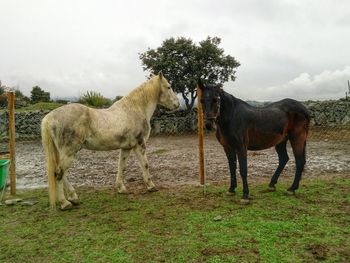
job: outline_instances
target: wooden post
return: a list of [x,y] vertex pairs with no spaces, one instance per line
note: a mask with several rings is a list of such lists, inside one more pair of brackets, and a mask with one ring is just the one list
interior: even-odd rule
[[10,164],[10,191],[11,195],[15,195],[16,193],[16,181],[15,154],[16,149],[15,144],[15,92],[9,92],[7,93],[8,97],[9,120],[9,139],[10,159],[11,163]]
[[199,168],[200,176],[200,183],[201,185],[205,185],[205,180],[204,153],[204,149],[203,130],[203,113],[201,100],[202,98],[202,91],[197,84],[196,90],[197,92],[197,99],[198,105],[197,103],[197,108],[198,114],[197,112],[198,118],[198,134],[199,158],[199,162],[200,170]]

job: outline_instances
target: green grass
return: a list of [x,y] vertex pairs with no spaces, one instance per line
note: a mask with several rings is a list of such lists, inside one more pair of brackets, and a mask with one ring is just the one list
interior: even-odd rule
[[63,105],[63,104],[58,103],[54,102],[38,102],[38,103],[31,105],[30,106],[17,109],[16,108],[16,112],[37,111],[35,110],[52,110],[57,108]]
[[[267,194],[260,192],[267,186],[263,185],[251,185],[251,192],[254,196],[252,204],[245,206],[239,205],[239,196],[226,196],[226,187],[218,186],[210,186],[205,196],[199,187],[178,187],[153,193],[143,193],[124,195],[116,195],[112,189],[95,189],[79,188],[78,192],[83,203],[80,208],[62,212],[49,210],[46,189],[26,191],[17,195],[22,198],[38,199],[39,203],[31,207],[17,205],[12,207],[0,206],[0,262],[294,262],[314,262],[320,260],[324,262],[350,262],[350,179],[341,179],[304,181],[296,197],[289,197],[284,194],[287,185],[281,184],[276,192]],[[223,217],[218,222],[213,219],[218,216]]]

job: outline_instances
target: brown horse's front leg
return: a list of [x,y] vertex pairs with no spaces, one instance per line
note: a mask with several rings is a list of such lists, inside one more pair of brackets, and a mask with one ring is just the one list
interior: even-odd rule
[[230,147],[225,146],[224,149],[229,163],[230,173],[230,187],[228,191],[229,194],[235,194],[235,190],[237,186],[237,182],[236,175],[237,164],[236,151]]
[[240,172],[243,184],[243,195],[240,202],[242,204],[249,204],[249,190],[247,178],[247,150],[243,150],[245,151],[240,151],[237,153],[238,157]]

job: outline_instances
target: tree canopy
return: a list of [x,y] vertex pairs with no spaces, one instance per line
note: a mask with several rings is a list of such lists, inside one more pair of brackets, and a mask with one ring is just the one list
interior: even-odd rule
[[235,58],[229,55],[225,55],[223,49],[219,47],[221,39],[217,37],[209,37],[205,40],[201,41],[198,45],[188,38],[181,37],[179,38],[170,38],[165,40],[160,47],[153,49],[149,48],[146,52],[139,54],[144,70],[154,74],[162,71],[171,84],[176,93],[181,93],[186,105],[187,109],[191,109],[197,96],[196,91],[196,83],[199,78],[206,82],[221,84],[230,80],[235,81],[235,70],[240,64]]
[[31,97],[30,98],[32,103],[43,102],[50,102],[50,93],[43,90],[38,86],[34,86],[32,89],[31,93]]

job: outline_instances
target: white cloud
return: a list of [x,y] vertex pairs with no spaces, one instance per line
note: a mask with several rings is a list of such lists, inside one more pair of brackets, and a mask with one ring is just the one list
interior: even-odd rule
[[314,99],[316,100],[333,99],[337,99],[345,97],[345,91],[348,91],[347,82],[350,78],[350,66],[346,66],[344,69],[332,71],[326,70],[316,75],[311,75],[307,73],[302,73],[297,77],[281,85],[273,86],[268,87],[264,89],[260,89],[258,92],[261,96],[262,99],[276,100],[288,97],[300,100]]

